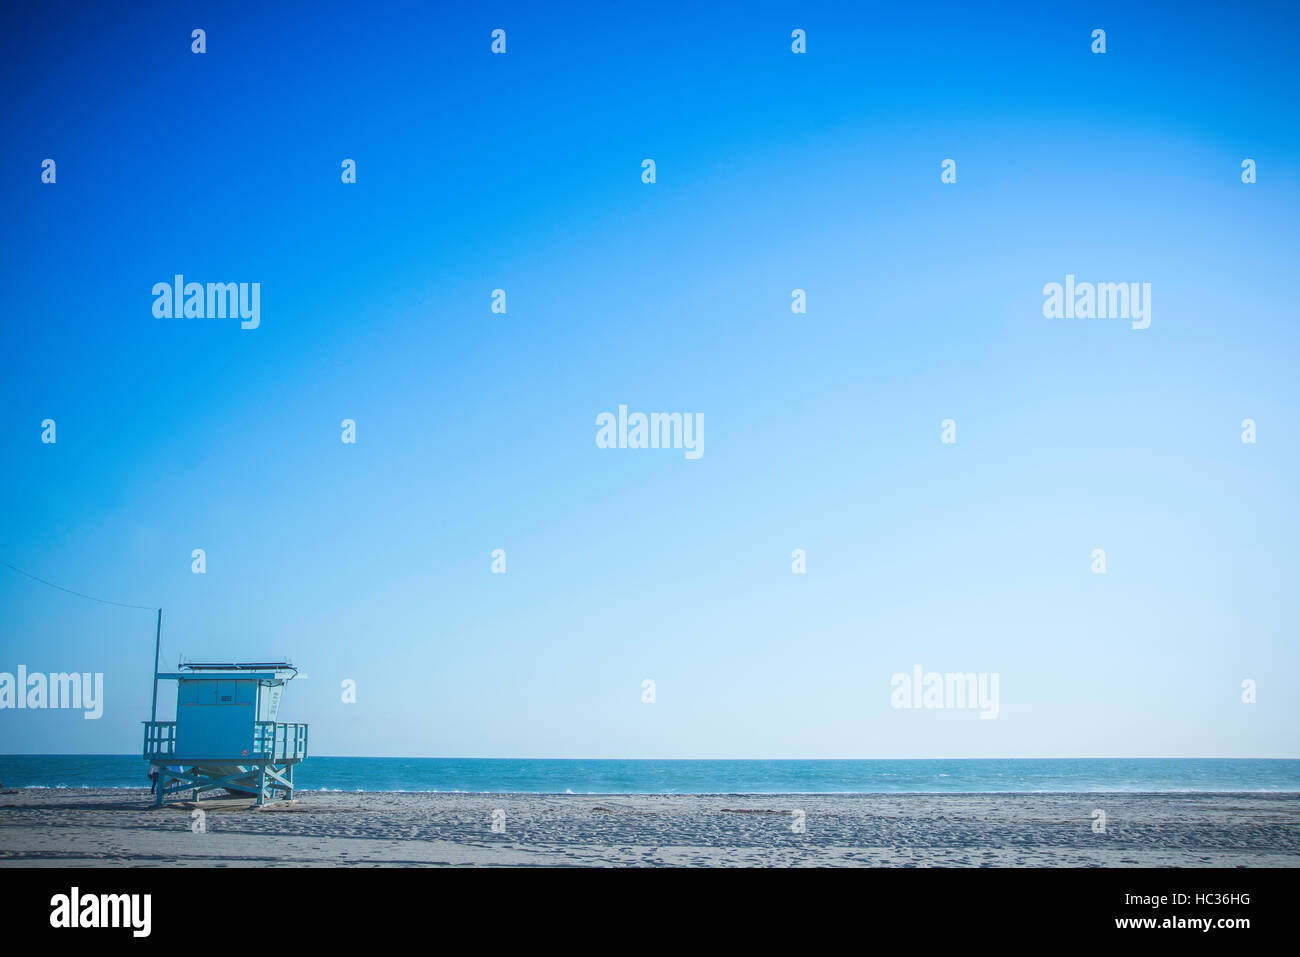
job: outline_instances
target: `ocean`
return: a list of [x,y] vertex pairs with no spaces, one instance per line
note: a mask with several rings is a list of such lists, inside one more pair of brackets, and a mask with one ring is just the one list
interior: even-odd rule
[[[295,784],[300,790],[556,794],[993,793],[1112,792],[1300,792],[1300,759],[1138,759],[836,760],[639,760],[310,757],[295,770]],[[148,788],[146,763],[137,755],[0,755],[0,787]]]

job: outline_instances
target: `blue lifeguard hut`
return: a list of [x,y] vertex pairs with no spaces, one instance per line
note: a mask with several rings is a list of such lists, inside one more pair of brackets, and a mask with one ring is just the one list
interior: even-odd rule
[[[155,661],[154,708],[152,719],[145,723],[143,755],[156,779],[155,807],[190,791],[197,802],[209,791],[224,790],[236,796],[252,796],[260,806],[278,795],[292,800],[294,767],[307,756],[307,724],[278,722],[280,705],[285,686],[298,672],[291,663],[282,662],[195,662],[179,664],[177,672],[159,673]],[[157,721],[157,682],[164,680],[178,682],[175,721]]]

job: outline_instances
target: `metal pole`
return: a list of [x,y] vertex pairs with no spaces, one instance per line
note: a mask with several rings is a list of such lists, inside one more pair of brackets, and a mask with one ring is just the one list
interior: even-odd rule
[[162,609],[158,608],[156,639],[153,690],[153,698],[151,712],[151,724],[156,723],[156,711],[157,701],[158,679]]

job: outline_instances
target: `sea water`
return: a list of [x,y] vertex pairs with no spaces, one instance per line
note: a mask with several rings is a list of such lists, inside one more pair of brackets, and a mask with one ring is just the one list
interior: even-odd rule
[[[1161,759],[651,760],[400,758],[314,756],[295,769],[295,784],[299,790],[615,794],[912,793],[1154,792],[1300,792],[1300,759]],[[148,788],[147,765],[138,755],[44,756],[0,756],[0,781],[4,787]]]

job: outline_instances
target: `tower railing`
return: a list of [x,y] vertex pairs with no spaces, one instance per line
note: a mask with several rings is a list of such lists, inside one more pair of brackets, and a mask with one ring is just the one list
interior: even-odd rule
[[144,722],[144,745],[143,754],[146,759],[161,756],[172,756],[175,752],[175,738],[176,722],[172,721],[162,722],[156,721]]
[[264,758],[278,761],[285,760],[300,760],[306,757],[307,747],[307,723],[283,723],[259,721],[255,723],[253,753]]
[[[241,758],[246,760],[273,761],[303,760],[307,755],[308,725],[304,723],[282,723],[257,720],[254,724],[252,746],[240,755],[181,755],[180,758],[202,758],[209,761],[223,759],[238,762]],[[176,721],[150,721],[144,723],[143,757],[147,759],[176,757]]]

